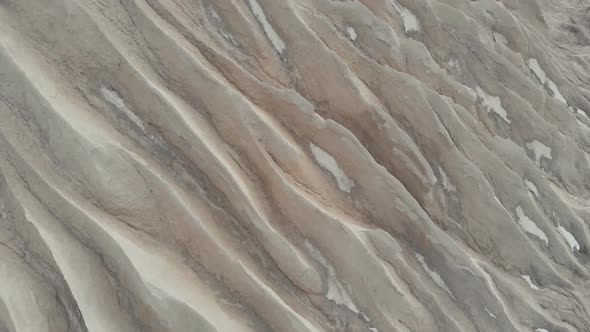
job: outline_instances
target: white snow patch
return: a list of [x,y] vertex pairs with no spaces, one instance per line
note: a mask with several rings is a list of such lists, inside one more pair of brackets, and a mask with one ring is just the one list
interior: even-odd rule
[[577,251],[581,250],[580,249],[580,245],[579,244],[573,235],[566,229],[558,223],[557,229],[560,234],[566,241],[570,247],[572,251],[578,250]]
[[[237,41],[236,40],[232,34],[226,31],[222,28],[217,29],[222,36],[222,37],[237,47],[238,45]],[[208,10],[210,10],[211,15],[216,22],[218,23],[222,23],[222,19],[220,15],[212,7]]]
[[[365,314],[361,312],[360,315],[361,313],[361,318],[363,318],[365,322],[369,323],[370,320],[369,319]],[[367,329],[371,332],[378,332],[378,329],[374,327],[370,327]]]
[[500,33],[496,32],[493,33],[493,34],[495,41],[503,45],[507,45],[508,43],[508,42],[505,36]]
[[102,85],[100,88],[101,93],[106,100],[111,104],[121,111],[133,122],[137,125],[140,129],[145,131],[145,127],[142,120],[130,110],[127,107],[123,100],[117,92]]
[[558,89],[556,85],[553,81],[549,80],[546,83],[548,87],[552,92],[554,97],[555,98],[562,103],[567,105],[567,101],[566,100],[563,96]]
[[344,172],[339,166],[336,160],[329,154],[311,142],[310,145],[311,151],[315,159],[321,167],[331,173],[336,180],[339,189],[349,193],[353,186],[354,186],[354,182],[346,176]]
[[347,28],[346,26],[346,31],[349,37],[352,41],[355,41],[357,39],[357,35],[356,32],[354,28],[350,26],[348,26]]
[[538,190],[535,184],[527,180],[524,180],[525,185],[530,192],[534,194],[535,197],[538,198],[540,197]]
[[[449,70],[452,73],[459,74],[457,75],[462,75],[462,70],[461,65],[458,59],[454,58],[451,58],[448,62]],[[468,88],[469,90],[473,92],[474,91],[470,88]]]
[[450,297],[454,299],[454,297],[451,292],[450,290],[440,275],[435,271],[430,269],[431,268],[427,265],[425,260],[423,256],[417,253],[415,253],[415,255],[418,261],[419,261],[423,268],[430,276],[437,285],[445,290],[450,296]]
[[413,31],[419,32],[421,28],[420,27],[420,23],[417,17],[409,10],[401,5],[395,0],[392,0],[392,4],[395,9],[400,15],[402,19],[404,27],[406,33]]
[[551,153],[552,149],[541,142],[537,140],[533,140],[533,141],[526,144],[527,148],[533,151],[533,152],[535,156],[535,163],[539,168],[540,166],[541,158],[544,157],[550,160],[552,159]]
[[277,52],[281,55],[285,52],[286,46],[283,40],[279,36],[268,21],[261,7],[256,0],[248,0],[253,14],[260,23],[265,33],[270,40],[273,46]]
[[577,115],[579,115],[579,117],[576,117],[578,121],[579,122],[587,127],[589,127],[590,125],[590,118],[585,112],[578,108],[575,108],[569,107],[572,112]]
[[364,313],[363,312],[359,312],[359,316],[362,317],[360,318],[366,322],[370,322],[370,320],[368,316]]
[[541,67],[537,59],[532,58],[528,60],[528,66],[530,70],[534,73],[542,84],[546,83],[547,77],[545,73]]
[[217,12],[216,10],[211,7],[210,8],[210,12],[212,17],[213,17],[219,24],[222,20],[220,16]]
[[479,87],[476,88],[478,97],[482,99],[482,105],[487,113],[494,112],[507,123],[510,125],[511,121],[508,117],[507,112],[503,107],[501,103],[501,99],[499,97],[490,95]]
[[533,331],[536,332],[549,332],[548,330],[541,328],[537,328]]
[[545,233],[530,219],[525,215],[523,210],[520,205],[516,207],[516,212],[518,220],[518,224],[528,233],[535,236],[544,242],[548,246],[548,239]]
[[451,67],[456,69],[459,68],[459,64],[457,59],[453,58],[452,58],[448,61],[448,65]]
[[580,115],[590,121],[590,118],[585,112],[578,108],[575,108],[575,113]]
[[542,84],[547,86],[552,92],[554,97],[559,101],[567,105],[567,102],[563,96],[558,89],[554,82],[548,78],[546,74],[541,67],[537,59],[532,58],[527,61],[529,68],[537,77]]
[[578,121],[579,122],[587,127],[590,126],[590,118],[585,112],[580,109],[576,107],[576,108],[569,106],[568,109],[575,115],[580,115],[578,116],[580,117],[576,116],[576,118]]
[[442,184],[444,189],[449,192],[456,192],[456,188],[451,182],[448,176],[444,170],[440,167],[439,166],[439,170],[441,177]]
[[359,311],[347,291],[337,278],[334,269],[323,256],[307,239],[304,244],[311,256],[321,265],[327,270],[328,276],[327,275],[328,290],[326,294],[327,299],[334,302],[339,305],[344,305],[354,313],[359,314]]
[[535,290],[539,290],[539,288],[535,285],[532,282],[530,276],[526,275],[521,275],[521,278],[525,280],[529,285],[531,289]]
[[237,41],[236,40],[232,34],[222,29],[219,29],[220,34],[228,41],[233,45],[237,47],[238,45]]
[[358,314],[358,310],[356,306],[353,302],[349,295],[342,285],[336,280],[333,269],[331,269],[329,275],[328,279],[329,287],[326,296],[327,299],[335,302],[340,305],[344,305],[352,311]]
[[486,307],[484,307],[484,309],[490,317],[494,318],[494,319],[498,318]]

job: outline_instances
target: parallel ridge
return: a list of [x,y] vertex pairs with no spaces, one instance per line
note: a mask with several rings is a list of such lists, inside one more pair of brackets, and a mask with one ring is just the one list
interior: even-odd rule
[[[569,0],[562,11],[546,1],[444,0],[197,0],[2,0],[0,8],[0,331],[287,331],[590,331],[590,212],[590,54],[584,43],[567,48],[566,42],[583,40],[583,30],[557,25],[558,19],[580,10]],[[561,27],[575,34],[563,42]]]

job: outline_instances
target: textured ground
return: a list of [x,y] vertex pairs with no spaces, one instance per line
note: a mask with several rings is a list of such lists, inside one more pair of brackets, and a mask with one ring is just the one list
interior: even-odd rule
[[351,331],[385,332],[474,331],[590,332],[590,4],[584,0],[0,0],[0,332],[134,331],[276,332]]

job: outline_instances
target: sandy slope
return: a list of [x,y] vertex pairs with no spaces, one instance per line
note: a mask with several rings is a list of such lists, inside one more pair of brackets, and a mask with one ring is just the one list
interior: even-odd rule
[[590,331],[590,32],[589,6],[578,0],[71,0],[0,0],[0,332],[56,331],[204,331],[208,332],[393,331]]

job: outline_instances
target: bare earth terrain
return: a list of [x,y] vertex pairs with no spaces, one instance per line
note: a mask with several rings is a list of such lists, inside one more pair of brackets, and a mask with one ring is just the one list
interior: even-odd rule
[[590,2],[585,0],[0,0],[0,332],[324,332],[467,332],[472,331],[589,332],[590,323]]

